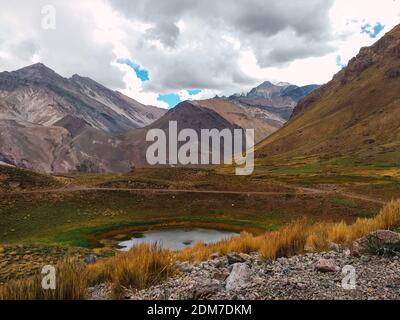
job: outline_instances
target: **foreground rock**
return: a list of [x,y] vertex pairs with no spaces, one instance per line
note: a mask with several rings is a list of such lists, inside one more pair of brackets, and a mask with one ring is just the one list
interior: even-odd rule
[[[183,266],[178,274],[164,283],[141,291],[128,290],[126,294],[130,299],[153,299],[157,300],[172,299],[213,299],[229,300],[233,299],[266,300],[290,300],[297,299],[301,300],[318,299],[400,299],[400,262],[398,257],[389,258],[373,256],[363,259],[352,256],[347,252],[343,250],[339,252],[334,251],[320,254],[312,253],[290,258],[281,258],[275,261],[264,261],[257,253],[246,256],[246,261],[231,265],[226,257],[216,257],[212,260],[199,263],[177,263]],[[356,282],[355,290],[346,290],[342,283],[349,280],[345,277],[351,275],[351,270],[355,270]],[[316,269],[316,265],[320,265],[324,270],[328,270],[332,272],[321,272]]]
[[321,259],[314,265],[315,269],[316,270],[323,273],[334,272],[336,272],[340,270],[340,268],[338,267],[333,259]]
[[384,252],[390,250],[395,251],[397,246],[397,251],[400,247],[400,234],[398,233],[387,230],[379,230],[372,233],[367,236],[354,241],[351,248],[351,252],[353,256],[359,257],[365,255],[376,253],[384,254],[390,252]]
[[229,276],[226,280],[226,290],[229,291],[236,290],[243,286],[245,286],[250,280],[251,282],[251,270],[249,266],[247,264],[243,263],[238,263],[233,265],[232,270]]

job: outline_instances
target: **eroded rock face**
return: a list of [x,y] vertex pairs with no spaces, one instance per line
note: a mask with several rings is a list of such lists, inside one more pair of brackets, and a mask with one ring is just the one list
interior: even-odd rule
[[252,273],[250,268],[247,264],[243,263],[237,263],[235,264],[234,264],[231,272],[229,276],[226,280],[226,290],[231,291],[239,289],[241,287],[245,286],[250,279]]
[[351,249],[352,255],[358,257],[365,255],[371,254],[371,251],[375,248],[379,248],[379,247],[383,248],[386,246],[392,246],[399,243],[400,245],[400,234],[398,233],[387,230],[379,230],[372,233],[365,237],[359,239],[353,242]]

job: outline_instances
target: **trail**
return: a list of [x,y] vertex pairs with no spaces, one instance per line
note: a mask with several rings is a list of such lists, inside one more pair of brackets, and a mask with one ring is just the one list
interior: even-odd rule
[[296,190],[292,192],[274,192],[252,191],[233,191],[211,190],[174,189],[149,189],[127,188],[107,188],[85,187],[73,187],[57,189],[36,190],[30,191],[22,191],[12,192],[15,194],[33,194],[56,193],[69,193],[74,192],[97,191],[103,191],[116,192],[120,191],[125,192],[148,193],[153,194],[180,194],[185,193],[190,194],[210,194],[233,195],[256,196],[265,196],[288,195],[336,195],[345,197],[351,199],[374,203],[383,205],[387,202],[361,195],[340,191],[330,191],[311,188],[306,188],[290,186],[284,186]]

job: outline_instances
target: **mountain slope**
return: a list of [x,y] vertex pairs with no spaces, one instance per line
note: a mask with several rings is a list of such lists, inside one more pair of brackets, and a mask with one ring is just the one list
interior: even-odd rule
[[344,155],[362,159],[375,159],[387,156],[400,162],[400,26],[397,26],[371,47],[361,49],[359,54],[349,62],[347,67],[334,76],[333,80],[300,101],[294,112],[292,119],[280,130],[258,145],[256,154],[259,158],[275,156],[279,158],[290,159],[296,157],[317,157],[331,158]]
[[149,106],[145,106],[132,99],[124,96],[120,93],[110,90],[90,79],[75,75],[69,79],[64,78],[42,64],[37,64],[12,72],[0,72],[0,119],[17,120],[46,126],[50,126],[68,115],[78,117],[90,124],[93,128],[112,133],[120,133],[133,128],[143,127],[153,122],[164,114],[165,110]]
[[251,116],[241,108],[235,104],[219,99],[210,99],[199,101],[186,101],[181,103],[156,122],[145,128],[131,130],[125,137],[123,149],[128,150],[128,158],[137,166],[148,166],[145,159],[147,147],[151,144],[145,141],[148,130],[155,129],[160,129],[168,133],[169,125],[170,121],[177,121],[178,132],[184,129],[192,129],[197,132],[199,137],[202,129],[216,129],[220,130],[227,129],[232,131],[235,129],[255,129],[255,142],[259,142],[276,130],[276,128],[261,120]]

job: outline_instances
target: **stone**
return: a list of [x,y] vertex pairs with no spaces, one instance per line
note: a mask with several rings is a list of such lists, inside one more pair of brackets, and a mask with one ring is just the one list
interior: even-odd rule
[[379,248],[383,248],[386,246],[390,247],[396,244],[400,244],[400,234],[398,233],[387,230],[379,230],[374,232],[373,232],[367,236],[354,241],[351,247],[351,254],[356,257],[360,257],[363,255],[367,255],[373,253],[372,251]]
[[241,263],[245,262],[245,260],[240,254],[236,253],[231,253],[227,255],[228,263],[231,265],[237,263]]
[[193,265],[192,265],[187,261],[180,263],[177,264],[178,269],[185,273],[190,273],[193,269]]
[[243,263],[237,263],[235,264],[234,264],[231,272],[226,281],[226,290],[230,291],[238,289],[238,288],[242,287],[248,283],[251,277],[252,273],[250,268],[247,264]]
[[229,275],[229,273],[218,271],[216,271],[213,275],[213,279],[220,281],[225,281]]
[[341,248],[340,245],[333,242],[330,242],[329,245],[329,249],[332,251],[336,252],[340,252]]
[[87,264],[92,264],[96,263],[97,260],[97,256],[92,254],[93,255],[89,255],[84,258],[84,262]]
[[320,259],[314,266],[315,270],[316,270],[323,273],[336,272],[340,270],[340,269],[336,264],[336,262],[332,259]]

